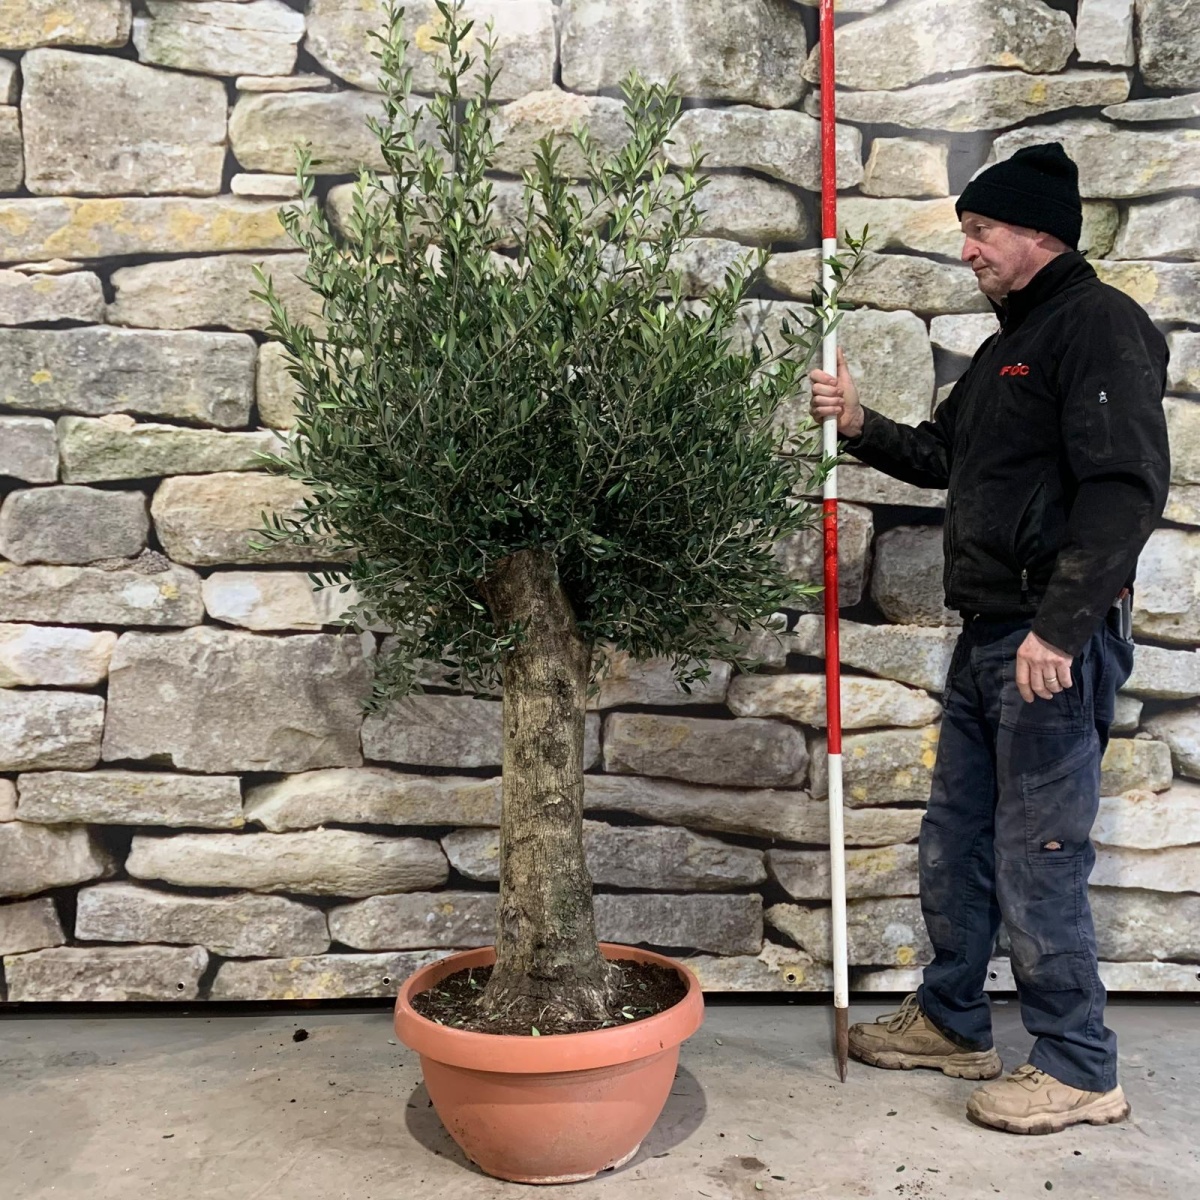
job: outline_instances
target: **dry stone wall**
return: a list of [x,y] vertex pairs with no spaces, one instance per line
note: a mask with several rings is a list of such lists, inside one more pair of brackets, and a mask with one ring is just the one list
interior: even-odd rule
[[[379,111],[370,35],[383,14],[376,0],[29,0],[0,7],[0,944],[8,1001],[385,997],[418,964],[489,938],[497,876],[500,748],[497,700],[429,693],[364,722],[359,707],[380,635],[337,630],[344,595],[310,588],[305,563],[251,549],[260,514],[298,504],[297,486],[256,469],[292,420],[291,380],[251,290],[261,262],[294,312],[321,326],[278,215],[297,196],[292,143],[307,139],[323,173],[313,199],[342,223],[350,178],[378,155],[364,120]],[[840,9],[842,223],[874,235],[842,337],[869,402],[905,422],[925,419],[995,322],[957,255],[953,198],[980,165],[1032,142],[1059,137],[1080,164],[1087,251],[1104,277],[1142,302],[1170,337],[1173,485],[1166,520],[1144,553],[1134,621],[1140,646],[1105,766],[1094,895],[1103,978],[1115,990],[1200,990],[1200,46],[1200,11],[1192,0],[843,0]],[[800,597],[758,645],[762,670],[733,679],[725,667],[686,697],[661,665],[614,660],[588,719],[586,839],[602,936],[687,954],[709,989],[823,989],[830,986],[821,617]],[[518,173],[541,135],[587,120],[602,147],[626,137],[613,87],[629,68],[679,78],[689,101],[672,158],[697,139],[708,153],[707,228],[682,261],[696,297],[751,243],[778,251],[747,319],[747,335],[772,328],[817,278],[818,78],[813,0],[473,0],[474,16],[495,20],[504,141],[497,203],[512,211]],[[940,692],[957,629],[940,593],[942,493],[922,491],[853,464],[842,471],[848,886],[855,987],[907,990],[929,951],[917,897],[915,841],[937,748]],[[432,81],[433,4],[412,0],[408,19],[418,91]],[[811,582],[820,567],[815,533],[778,547],[796,581]],[[1013,986],[1001,951],[990,986]]]

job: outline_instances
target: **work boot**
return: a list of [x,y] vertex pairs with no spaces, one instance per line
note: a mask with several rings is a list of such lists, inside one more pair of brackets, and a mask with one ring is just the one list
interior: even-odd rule
[[871,1024],[857,1023],[849,1029],[849,1052],[852,1057],[871,1065],[887,1069],[933,1068],[953,1077],[976,1080],[997,1078],[1003,1071],[1001,1059],[994,1048],[980,1051],[965,1050],[947,1038],[926,1016],[917,1003],[917,994],[913,993],[906,998],[898,1011],[880,1017]]
[[1116,1123],[1125,1119],[1131,1110],[1120,1085],[1106,1092],[1080,1090],[1063,1083],[1029,1063],[1016,1069],[1007,1079],[978,1088],[970,1097],[967,1108],[968,1115],[975,1123],[1018,1134],[1051,1134],[1080,1123],[1099,1125]]

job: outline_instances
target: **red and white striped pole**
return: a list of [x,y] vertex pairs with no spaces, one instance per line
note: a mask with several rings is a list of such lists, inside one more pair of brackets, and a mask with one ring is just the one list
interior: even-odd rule
[[[836,1055],[839,1078],[845,1081],[848,1056],[848,969],[841,730],[837,510],[837,469],[830,470],[824,486],[824,591],[828,756],[828,801]],[[837,207],[834,28],[834,0],[820,0],[820,75],[822,167],[822,277],[826,301],[836,285],[829,260],[836,255],[838,236]],[[828,309],[822,348],[822,370],[837,377],[837,330],[830,328],[835,311]],[[838,454],[837,418],[828,418],[823,424],[823,453],[828,458]]]

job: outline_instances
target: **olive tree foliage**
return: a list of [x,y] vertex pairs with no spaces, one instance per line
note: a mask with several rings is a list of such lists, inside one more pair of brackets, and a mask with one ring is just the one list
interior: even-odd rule
[[298,388],[296,422],[281,453],[265,461],[308,487],[302,508],[267,518],[265,541],[333,545],[342,551],[338,566],[311,576],[319,586],[354,587],[359,597],[345,621],[395,630],[391,651],[376,662],[373,708],[412,686],[420,663],[439,663],[450,684],[478,692],[495,686],[502,656],[522,631],[495,623],[479,586],[507,556],[530,548],[550,552],[586,643],[672,661],[681,685],[705,676],[709,659],[744,660],[747,630],[814,586],[785,578],[773,554],[775,543],[814,522],[814,509],[796,498],[818,485],[824,472],[814,431],[788,435],[780,426],[781,405],[796,397],[834,296],[813,295],[813,305],[784,324],[779,345],[750,345],[738,314],[769,255],[750,248],[701,304],[685,297],[679,256],[701,228],[702,156],[672,175],[662,154],[681,111],[673,89],[630,76],[623,88],[629,142],[615,154],[604,154],[583,127],[572,134],[588,170],[581,187],[564,178],[562,140],[543,139],[526,174],[515,252],[496,253],[514,232],[498,223],[490,173],[496,148],[491,94],[495,76],[490,35],[475,39],[458,0],[445,0],[440,9],[439,93],[420,103],[412,94],[400,9],[392,2],[378,48],[383,116],[370,122],[387,170],[359,172],[345,236],[339,236],[313,198],[313,160],[302,148],[298,168],[303,204],[283,210],[282,223],[308,257],[304,278],[320,299],[321,319],[312,326],[290,316],[263,271],[260,292]]

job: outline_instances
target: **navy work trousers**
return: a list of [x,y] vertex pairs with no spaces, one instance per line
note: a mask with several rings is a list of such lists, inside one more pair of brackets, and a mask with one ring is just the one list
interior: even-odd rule
[[935,957],[924,973],[918,1003],[945,1035],[970,1050],[991,1048],[990,1007],[982,989],[1001,920],[1006,924],[1024,1025],[1036,1040],[1029,1061],[1063,1083],[1086,1090],[1107,1091],[1117,1084],[1116,1036],[1103,1022],[1106,993],[1098,975],[1096,941],[1086,888],[1096,854],[1089,839],[1099,804],[1101,759],[1106,749],[1116,694],[1131,672],[1133,645],[1121,635],[1115,611],[1071,665],[1073,685],[1049,700],[1022,701],[1015,682],[1015,655],[1030,630],[1030,621],[968,617],[954,651],[943,701],[944,712],[929,806],[920,829],[920,899]]

